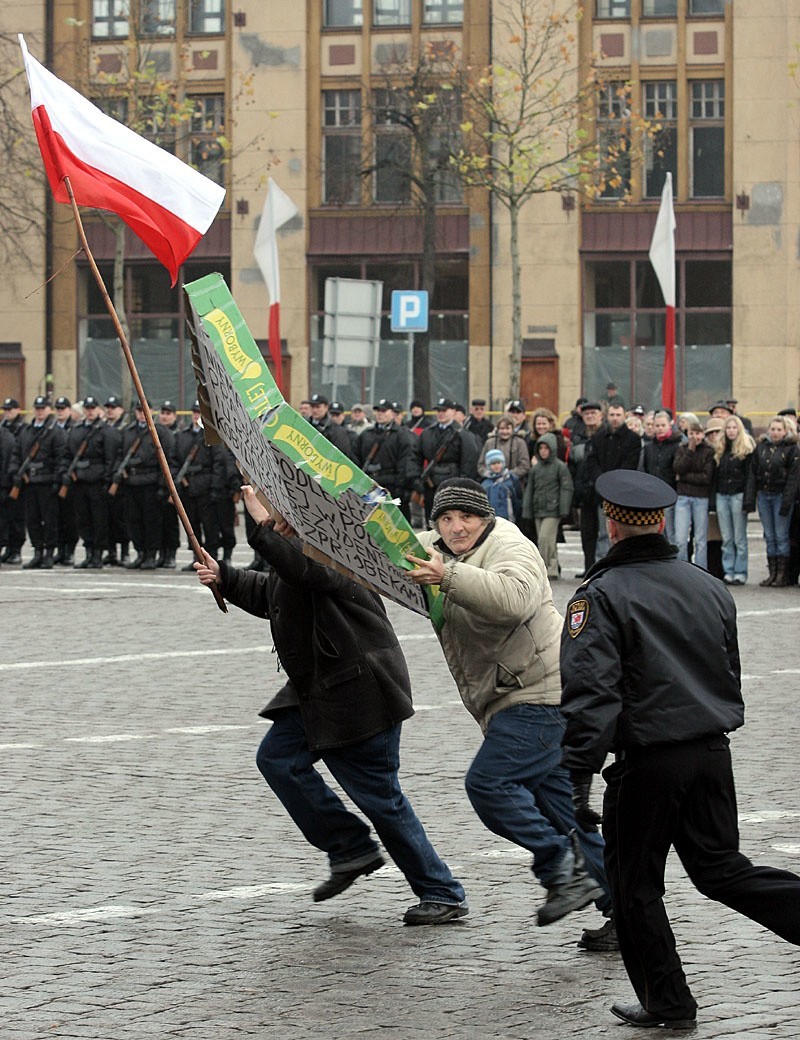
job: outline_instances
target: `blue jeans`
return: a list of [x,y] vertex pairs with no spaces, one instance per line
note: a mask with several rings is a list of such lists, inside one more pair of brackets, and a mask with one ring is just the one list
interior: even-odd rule
[[722,565],[725,578],[747,581],[748,569],[747,515],[742,510],[743,492],[730,495],[716,494],[716,506],[718,521],[722,538]]
[[375,858],[379,848],[365,822],[348,809],[313,766],[321,758],[339,785],[371,822],[387,851],[419,899],[457,905],[464,900],[464,889],[435,851],[398,782],[400,723],[354,745],[316,751],[309,748],[299,708],[286,708],[279,713],[261,743],[256,758],[258,768],[308,842],[328,855],[332,873],[343,872],[361,867]]
[[678,558],[688,562],[688,545],[690,528],[693,532],[694,550],[694,563],[707,570],[707,540],[709,499],[679,494],[675,506],[675,543],[678,549]]
[[596,903],[603,912],[610,908],[611,902],[603,861],[604,844],[600,834],[582,832],[575,821],[569,772],[561,765],[561,744],[566,722],[559,708],[553,705],[520,704],[500,711],[491,718],[483,743],[468,771],[465,782],[467,793],[478,816],[489,830],[533,853],[532,871],[546,888],[559,880],[561,864],[570,846],[568,834],[575,829],[589,871],[602,887],[606,895]]
[[792,509],[787,516],[781,516],[779,512],[783,495],[783,492],[774,492],[758,491],[757,498],[757,508],[764,532],[764,538],[767,544],[767,556],[772,557],[788,557],[790,553],[789,531]]

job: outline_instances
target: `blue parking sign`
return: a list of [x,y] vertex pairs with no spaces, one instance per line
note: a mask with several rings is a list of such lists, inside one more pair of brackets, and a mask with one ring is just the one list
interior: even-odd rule
[[425,332],[428,328],[428,291],[397,290],[392,292],[391,305],[391,332]]

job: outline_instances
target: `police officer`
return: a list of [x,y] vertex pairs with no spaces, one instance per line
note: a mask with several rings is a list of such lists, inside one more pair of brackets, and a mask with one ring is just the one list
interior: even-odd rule
[[13,482],[12,460],[15,444],[15,439],[12,433],[0,424],[0,549],[4,549],[8,545],[10,507],[15,504],[9,497]]
[[[162,529],[161,542],[157,558],[157,564],[158,568],[174,569],[176,565],[175,559],[180,543],[180,529],[178,516],[174,506],[170,500],[164,499],[161,512],[162,520]],[[161,428],[169,432],[173,439],[173,446],[177,447],[177,439],[180,429],[176,407],[172,401],[166,399],[161,406],[159,414],[159,423]]]
[[[219,540],[216,508],[212,500],[212,489],[214,462],[212,450],[205,442],[199,402],[194,401],[190,425],[178,433],[175,440],[177,473],[176,484],[180,498],[196,536],[203,546],[215,545]],[[181,568],[186,571],[193,571],[193,561]]]
[[[74,552],[78,539],[78,532],[73,497],[67,494],[63,496],[56,496],[58,505],[58,548],[53,561],[55,565],[73,566],[74,560]],[[69,399],[63,395],[56,399],[54,406],[56,417],[56,427],[64,432],[65,446],[68,441],[68,432],[75,424],[72,414],[72,405]]]
[[[602,772],[607,784],[602,817],[607,872],[620,951],[639,1004],[614,1003],[612,1013],[630,1025],[694,1029],[697,1006],[686,980],[663,903],[665,861],[673,845],[690,879],[702,893],[727,905],[793,943],[800,944],[800,878],[784,870],[755,866],[740,852],[736,800],[727,733],[744,723],[735,604],[725,585],[700,568],[677,560],[677,550],[664,539],[664,510],[675,502],[677,493],[657,476],[619,469],[600,476],[596,486],[607,521],[612,548],[590,571],[568,605],[561,645],[562,708],[568,720],[563,742],[563,762],[570,771],[577,822],[585,829],[600,821],[588,803],[592,775],[600,770],[609,751],[617,760]],[[691,604],[691,629],[687,630],[686,604]]]
[[[125,566],[129,558],[129,538],[126,525],[125,487],[123,483],[109,499],[109,547],[103,562],[107,566]],[[105,404],[106,420],[109,426],[117,432],[121,441],[123,431],[127,425],[122,401],[115,395],[108,395]]]
[[222,560],[228,564],[231,560],[233,551],[236,545],[236,536],[235,529],[237,517],[236,506],[239,501],[242,479],[233,453],[223,442],[212,446],[213,467],[212,478],[212,501],[216,511],[217,531],[217,541],[206,547],[211,555],[218,559],[220,548],[222,552]]
[[14,485],[18,491],[25,485],[26,493],[24,497],[26,527],[34,552],[34,556],[23,565],[23,569],[53,569],[54,553],[58,539],[58,518],[57,491],[65,463],[66,437],[62,429],[57,428],[47,398],[38,395],[33,402],[34,418],[30,424],[24,426],[16,440],[13,459]]
[[[0,559],[0,563],[21,564],[21,550],[26,538],[26,532],[24,510],[24,492],[16,499],[6,498],[4,506],[6,528],[5,547]],[[18,399],[8,397],[2,402],[3,416],[0,422],[0,429],[4,430],[16,439],[19,435],[24,424]]]
[[337,448],[349,458],[354,460],[352,442],[346,429],[333,422],[328,413],[329,409],[329,401],[323,394],[315,393],[310,397],[311,415],[310,424],[321,433]]
[[415,483],[415,491],[424,494],[426,516],[429,517],[436,488],[445,480],[454,477],[477,478],[478,445],[476,440],[471,434],[467,434],[455,420],[455,402],[442,396],[435,404],[437,422],[423,430],[414,446],[415,450],[410,465],[410,477]]
[[109,531],[107,488],[111,480],[114,460],[119,440],[118,435],[101,419],[99,401],[91,395],[83,400],[85,418],[68,430],[68,465],[62,481],[62,494],[67,494],[73,498],[78,531],[85,548],[85,560],[73,566],[79,569],[102,569],[104,552],[108,545]]
[[[375,424],[359,435],[355,448],[355,459],[361,469],[389,492],[392,498],[401,498],[409,478],[409,467],[416,442],[414,436],[406,427],[397,426],[395,405],[387,399],[382,399],[373,405]],[[411,515],[403,509],[404,514],[408,519]]]
[[[138,555],[125,565],[130,569],[153,570],[158,566],[157,555],[162,542],[163,514],[166,505],[165,492],[157,453],[149,432],[145,416],[145,405],[137,400],[134,410],[134,420],[124,429],[114,468],[114,481],[124,485],[125,493],[127,529]],[[175,473],[175,450],[173,434],[159,422],[155,427],[171,472]],[[170,504],[169,508],[174,514],[174,508]]]

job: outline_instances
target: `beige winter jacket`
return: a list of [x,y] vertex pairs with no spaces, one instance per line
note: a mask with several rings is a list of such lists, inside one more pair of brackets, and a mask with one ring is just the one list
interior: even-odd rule
[[[444,625],[438,636],[450,669],[465,705],[485,731],[494,713],[520,703],[559,704],[561,692],[559,654],[563,618],[555,608],[545,566],[537,548],[511,523],[498,517],[493,530],[481,544],[456,559],[445,554],[445,572],[441,587],[444,597]],[[435,530],[417,535],[427,549],[440,539]]]

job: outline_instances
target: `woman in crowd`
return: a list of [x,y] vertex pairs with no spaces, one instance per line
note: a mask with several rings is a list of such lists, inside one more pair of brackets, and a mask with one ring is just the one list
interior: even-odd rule
[[[673,465],[676,453],[683,441],[681,434],[674,430],[670,416],[666,411],[661,410],[654,413],[652,439],[645,444],[642,470],[663,480],[671,487],[676,488],[676,477]],[[670,543],[675,543],[675,508],[671,506],[665,509],[665,535]]]
[[498,420],[494,431],[489,434],[483,446],[478,462],[478,471],[482,480],[489,475],[489,467],[486,461],[486,456],[489,451],[497,449],[503,452],[508,470],[516,475],[523,488],[530,468],[530,457],[526,440],[522,435],[514,432],[515,418],[509,414],[503,414]]
[[[763,527],[767,550],[768,576],[759,584],[769,586],[784,587],[788,584],[787,573],[790,549],[789,530],[800,470],[800,457],[797,450],[797,440],[793,425],[787,416],[775,416],[770,421],[767,432],[752,453],[754,487],[759,516]],[[745,509],[754,507],[752,498],[745,502]]]
[[531,420],[532,434],[531,432],[529,447],[532,463],[535,464],[535,449],[537,441],[546,433],[551,433],[556,437],[557,456],[562,462],[566,462],[568,453],[567,441],[562,432],[558,427],[557,416],[547,408],[540,407],[533,412]]
[[687,426],[688,443],[680,445],[675,454],[673,466],[676,477],[676,488],[678,496],[675,506],[675,542],[678,548],[678,558],[685,561],[689,560],[688,547],[690,529],[693,535],[695,564],[707,570],[707,540],[709,501],[714,465],[714,452],[710,445],[705,443],[705,432],[700,422],[696,420]]
[[714,486],[717,517],[722,537],[722,556],[723,580],[730,585],[745,585],[748,574],[747,514],[745,502],[754,499],[752,457],[755,445],[738,416],[732,415],[725,421],[722,436],[718,436],[714,445],[716,466]]

